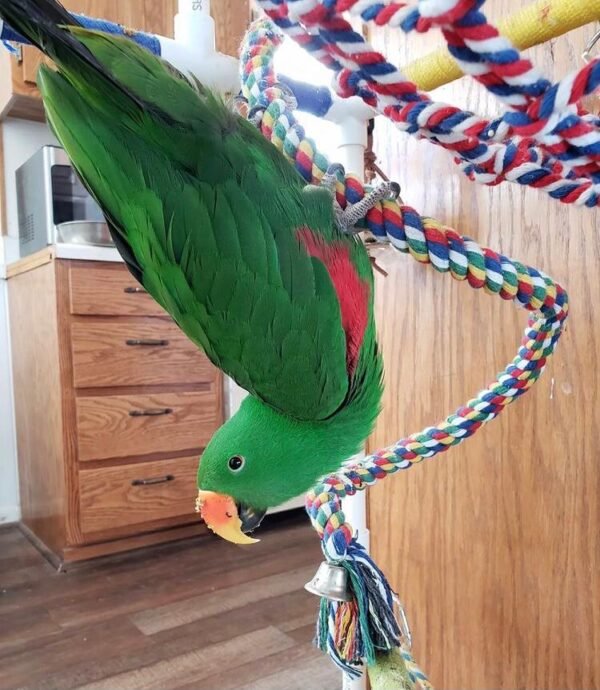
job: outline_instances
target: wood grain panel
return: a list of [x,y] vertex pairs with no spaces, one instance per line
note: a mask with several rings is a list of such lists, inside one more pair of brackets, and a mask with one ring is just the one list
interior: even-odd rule
[[223,53],[237,57],[239,54],[239,48],[243,37],[248,27],[250,16],[249,0],[220,0],[211,4],[211,14],[215,20],[216,30],[216,42],[217,50]]
[[[237,548],[215,537],[155,547],[78,566],[68,576],[48,573],[40,554],[28,570],[13,571],[10,561],[0,562],[0,580],[3,584],[1,643],[9,643],[0,652],[2,659],[2,688],[75,690],[84,687],[153,687],[196,690],[249,690],[259,683],[278,690],[326,689],[339,690],[342,676],[329,659],[310,644],[314,629],[302,626],[315,619],[318,601],[298,584],[297,572],[315,568],[319,558],[318,541],[305,517],[299,514],[278,522],[277,528],[264,532],[262,542],[249,549]],[[202,593],[214,613],[149,636],[142,633],[129,617],[187,599],[197,612]],[[14,527],[9,531],[0,531],[0,555],[7,547],[5,536],[19,535],[21,548],[27,550],[28,544]],[[256,598],[246,599],[243,594],[257,582],[264,583]],[[236,609],[226,606],[233,596]],[[21,560],[18,551],[12,551],[16,561]],[[213,606],[215,601],[221,602],[220,610]],[[264,598],[268,587],[272,596]],[[276,596],[276,590],[289,590]],[[24,577],[15,580],[15,572]]]
[[[94,469],[82,469],[79,475],[80,488],[81,524],[83,532],[87,534],[113,528],[140,524],[148,521],[183,516],[193,517],[195,497],[197,493],[196,478],[198,463],[198,457],[185,458]],[[157,481],[167,477],[173,478],[161,483],[150,483],[146,485],[133,485],[138,481]]]
[[[491,189],[466,181],[447,153],[424,141],[418,142],[378,121],[375,144],[385,170],[402,184],[405,202],[491,247],[540,268],[561,282],[570,291],[572,312],[558,352],[535,388],[477,436],[446,454],[387,480],[369,492],[371,543],[374,556],[407,606],[415,640],[415,653],[437,687],[472,689],[553,688],[577,689],[600,687],[600,538],[600,474],[597,470],[600,374],[600,285],[596,276],[600,253],[597,210],[567,208],[540,192],[506,184]],[[377,282],[377,318],[386,364],[385,405],[369,448],[374,449],[438,421],[470,397],[513,357],[527,316],[501,300],[476,292],[398,253],[383,259],[390,276]],[[597,27],[589,26],[528,53],[544,73],[555,81],[580,64],[580,54]],[[433,92],[434,98],[494,117],[502,108],[473,81],[465,79]],[[400,65],[442,44],[440,35],[407,37],[379,30],[374,38],[393,63]],[[485,4],[490,16],[498,18],[526,4],[524,0],[498,0]]]
[[[140,533],[131,535],[131,528],[122,528],[118,530],[111,529],[106,541],[102,536],[102,533],[95,533],[88,543],[75,546],[68,546],[64,549],[62,570],[68,570],[71,564],[75,564],[97,558],[136,550],[191,538],[195,538],[208,535],[208,529],[204,523],[198,523],[196,514],[188,519],[175,518],[143,524]],[[119,531],[124,534],[129,536],[120,536]]]
[[21,65],[23,81],[27,84],[32,86],[36,85],[37,72],[42,64],[52,64],[52,61],[44,56],[36,47],[24,45],[21,49],[22,60]]
[[24,80],[23,67],[16,57],[4,50],[0,55],[0,120],[8,116],[39,121],[44,121],[44,113],[39,93],[36,86]]
[[124,265],[116,263],[106,263],[72,262],[70,270],[70,293],[71,313],[79,315],[93,315],[142,316],[146,315],[165,316],[165,312],[153,298],[149,296],[129,272]]
[[[85,317],[71,325],[74,387],[95,387],[213,382],[216,377],[216,370],[204,355],[180,330],[171,320],[148,317],[125,317],[118,319],[103,319],[95,317]],[[127,342],[136,340],[162,341],[167,344],[155,346],[128,345]]]
[[48,246],[43,249],[19,259],[13,263],[9,264],[6,268],[6,275],[8,279],[26,272],[31,271],[38,267],[53,261],[55,253],[55,248],[52,246]]
[[[173,19],[177,6],[177,0],[129,0],[122,2],[118,0],[64,0],[65,7],[73,12],[117,22],[132,28],[169,37],[173,37]],[[35,85],[37,70],[42,59],[36,50],[26,46],[23,53],[24,59],[22,63],[5,51],[0,55],[0,117],[9,116],[44,121],[44,111],[39,91]]]
[[128,27],[135,29],[172,37],[173,33],[173,19],[177,6],[177,0],[128,0],[124,2],[117,0],[64,0],[63,5],[71,11],[120,23]]
[[58,327],[57,320],[54,264],[47,264],[37,269],[12,278],[8,285],[12,357],[22,520],[33,531],[51,548],[59,551],[65,540],[65,484],[61,408],[61,390],[58,366]]
[[[205,447],[222,421],[219,399],[213,389],[201,392],[177,393],[167,392],[151,395],[81,397],[77,399],[77,435],[80,461],[95,460],[161,452],[173,452]],[[153,413],[149,416],[139,416],[141,412]]]

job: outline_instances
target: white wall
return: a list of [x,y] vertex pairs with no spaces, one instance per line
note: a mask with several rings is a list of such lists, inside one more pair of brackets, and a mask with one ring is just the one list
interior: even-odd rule
[[16,521],[20,516],[18,486],[17,464],[12,381],[10,363],[10,353],[7,323],[7,284],[5,280],[0,280],[0,523]]
[[[10,359],[10,346],[7,295],[7,282],[0,278],[0,524],[20,519],[16,444],[14,416],[13,392]],[[4,240],[4,254],[0,250],[0,258],[4,256],[3,262],[9,263],[18,258],[18,226],[15,175],[16,169],[21,165],[43,145],[57,143],[45,124],[8,118],[3,124],[4,172],[7,208],[7,228],[8,236]],[[0,264],[0,276],[4,272]]]

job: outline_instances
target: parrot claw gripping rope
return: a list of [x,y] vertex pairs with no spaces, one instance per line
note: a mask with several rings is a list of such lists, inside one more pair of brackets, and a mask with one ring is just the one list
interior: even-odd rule
[[336,191],[339,175],[344,175],[344,167],[336,163],[328,167],[327,171],[320,181],[320,186],[328,190],[332,196],[336,223],[340,231],[346,234],[356,234],[364,230],[357,225],[365,219],[368,213],[384,199],[395,200],[399,198],[401,189],[399,184],[395,182],[385,181],[368,193],[365,197],[355,204],[347,204],[345,208],[341,207],[336,197]]

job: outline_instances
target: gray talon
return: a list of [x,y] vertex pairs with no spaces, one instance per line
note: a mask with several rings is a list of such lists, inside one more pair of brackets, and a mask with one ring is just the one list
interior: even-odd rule
[[391,200],[395,200],[399,199],[401,191],[400,185],[396,182],[389,182],[388,197]]
[[384,182],[365,196],[361,201],[353,205],[348,205],[346,209],[335,212],[337,224],[340,230],[346,234],[356,234],[362,230],[355,227],[358,222],[366,217],[367,213],[380,201],[384,199],[398,200],[401,191],[399,183],[394,182]]
[[261,106],[256,106],[248,112],[247,119],[258,128],[260,128],[262,120],[264,113],[264,108]]
[[248,107],[248,101],[245,97],[240,94],[238,94],[231,99],[231,107],[234,112],[241,116],[245,118],[247,117]]
[[[327,171],[321,180],[320,186],[328,190],[335,199],[335,189],[341,172],[342,180],[345,174],[345,170],[341,164],[333,164],[328,167]],[[337,206],[336,202],[333,203]]]
[[279,88],[282,92],[282,97],[286,105],[290,110],[294,111],[298,109],[298,103],[296,98],[292,90],[286,85],[280,82],[276,82],[276,83],[272,85],[272,88]]

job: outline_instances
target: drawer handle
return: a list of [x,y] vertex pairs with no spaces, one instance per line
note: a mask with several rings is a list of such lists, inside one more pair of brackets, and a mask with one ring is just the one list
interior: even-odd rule
[[165,347],[169,345],[169,341],[164,339],[129,339],[125,341],[127,346],[133,346],[156,347]]
[[158,484],[165,483],[175,480],[175,475],[164,475],[166,476],[144,479],[138,479],[132,480],[131,485],[134,486],[146,486]]
[[124,293],[129,294],[147,294],[147,292],[144,288],[136,286],[129,286],[124,288]]
[[137,410],[132,410],[129,412],[129,416],[134,417],[141,417],[148,416],[150,417],[167,415],[173,412],[173,408],[151,408],[153,409]]

